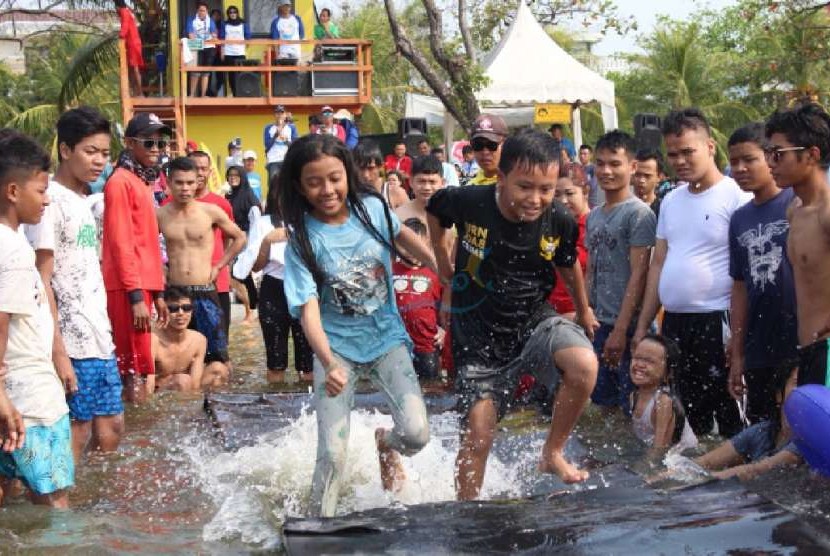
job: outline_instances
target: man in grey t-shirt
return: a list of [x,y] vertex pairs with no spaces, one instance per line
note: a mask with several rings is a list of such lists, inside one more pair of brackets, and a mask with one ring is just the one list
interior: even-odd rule
[[614,131],[601,137],[596,146],[596,179],[605,194],[605,203],[593,209],[587,218],[586,229],[586,243],[589,254],[588,270],[589,300],[601,325],[594,338],[594,348],[601,362],[596,385],[591,399],[594,403],[610,411],[617,407],[629,412],[629,395],[634,388],[629,377],[630,357],[629,345],[647,277],[651,247],[655,244],[656,218],[650,207],[633,195],[630,188],[631,179],[637,167],[634,140],[624,132]]

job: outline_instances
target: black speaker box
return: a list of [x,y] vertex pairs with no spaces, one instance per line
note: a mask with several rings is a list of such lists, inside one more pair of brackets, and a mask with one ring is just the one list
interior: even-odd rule
[[262,88],[259,74],[254,72],[235,72],[235,92],[234,96],[239,97],[258,97],[262,96]]
[[300,80],[298,72],[272,72],[272,96],[300,96],[301,89]]
[[660,127],[646,126],[641,129],[635,136],[635,140],[638,150],[643,150],[647,149],[652,150],[661,150],[663,137]]
[[633,123],[634,125],[635,135],[639,134],[644,128],[656,128],[659,130],[661,127],[661,118],[655,114],[651,113],[639,113],[634,115]]
[[418,143],[425,139],[429,139],[426,135],[417,131],[414,131],[403,137],[403,141],[405,142],[407,154],[414,159],[421,155],[418,154]]
[[425,118],[402,118],[397,121],[398,127],[398,135],[401,137],[405,137],[413,133],[424,135],[427,135],[427,122]]

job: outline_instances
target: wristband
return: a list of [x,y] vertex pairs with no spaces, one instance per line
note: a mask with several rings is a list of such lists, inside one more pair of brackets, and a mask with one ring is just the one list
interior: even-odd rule
[[132,290],[128,292],[128,298],[131,304],[135,305],[144,301],[144,297],[143,290],[139,289],[135,289],[137,290]]

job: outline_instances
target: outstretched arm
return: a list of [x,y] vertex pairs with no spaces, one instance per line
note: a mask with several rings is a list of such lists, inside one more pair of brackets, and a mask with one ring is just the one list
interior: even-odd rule
[[660,307],[660,302],[658,292],[659,280],[666,257],[668,249],[667,241],[665,239],[657,238],[646,284],[642,308],[632,342],[632,347],[636,346],[639,342],[646,334]]
[[328,396],[337,396],[347,384],[348,377],[331,350],[329,342],[322,325],[318,301],[317,297],[311,297],[301,308],[300,320],[307,340],[315,355],[324,368],[326,373],[325,386]]
[[452,279],[454,273],[449,246],[449,240],[450,230],[441,226],[438,218],[428,212],[427,219],[429,233],[438,270],[438,274],[442,281],[449,283]]
[[405,226],[401,226],[400,230],[395,240],[409,253],[438,274],[438,268],[435,257],[429,247],[421,237],[412,230]]

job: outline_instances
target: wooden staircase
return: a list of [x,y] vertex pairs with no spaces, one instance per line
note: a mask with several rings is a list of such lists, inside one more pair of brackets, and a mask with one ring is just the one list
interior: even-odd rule
[[173,152],[183,154],[186,141],[186,132],[182,99],[170,96],[164,97],[145,96],[141,97],[132,96],[129,83],[125,44],[122,39],[119,43],[120,73],[120,81],[123,125],[126,127],[127,122],[137,113],[148,112],[153,113],[172,129],[173,133],[171,139]]

